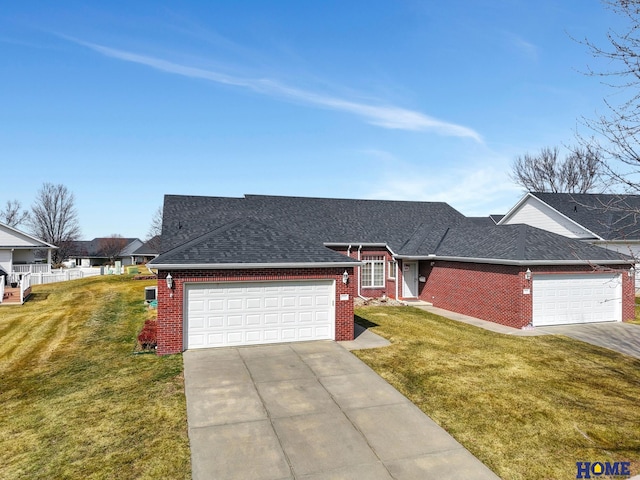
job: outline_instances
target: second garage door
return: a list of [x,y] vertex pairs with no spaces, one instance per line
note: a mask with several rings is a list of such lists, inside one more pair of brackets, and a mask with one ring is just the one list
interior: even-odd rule
[[186,348],[201,348],[328,339],[335,339],[334,282],[330,280],[319,281],[249,282],[187,284],[185,294],[186,320],[185,330]]
[[563,275],[536,275],[533,279],[533,326],[541,326],[582,323],[621,321],[622,315],[622,284],[620,274],[567,274]]

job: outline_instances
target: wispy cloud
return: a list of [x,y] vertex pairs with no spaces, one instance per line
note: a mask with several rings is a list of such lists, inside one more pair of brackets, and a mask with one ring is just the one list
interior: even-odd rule
[[488,169],[471,170],[465,171],[460,171],[455,175],[442,175],[436,174],[428,177],[419,175],[404,179],[382,180],[385,184],[369,194],[368,198],[379,198],[405,200],[438,201],[449,203],[455,208],[470,216],[506,212],[521,195],[521,191],[509,181],[504,172]]
[[433,132],[443,136],[448,136],[470,138],[480,143],[483,141],[479,133],[470,128],[440,120],[419,112],[394,106],[367,104],[318,93],[289,86],[269,78],[244,78],[201,68],[184,65],[159,58],[113,48],[64,36],[64,38],[108,57],[143,65],[168,73],[193,78],[205,79],[216,83],[248,89],[266,95],[274,96],[323,108],[350,113],[360,117],[371,124],[390,129]]
[[[450,170],[431,169],[427,174],[419,166],[406,162],[389,152],[370,149],[362,150],[364,154],[377,160],[377,166],[381,168],[382,174],[375,173],[366,182],[377,186],[362,193],[364,197],[375,199],[416,200],[421,201],[440,201],[448,203],[465,214],[472,216],[506,212],[521,195],[521,189],[509,179],[505,162],[500,156],[486,156],[484,162],[470,164]],[[410,176],[389,175],[390,171],[401,172],[413,172]]]
[[526,40],[520,36],[516,34],[509,32],[505,32],[505,36],[506,36],[511,46],[522,53],[526,56],[534,60],[538,60],[539,49],[536,45]]

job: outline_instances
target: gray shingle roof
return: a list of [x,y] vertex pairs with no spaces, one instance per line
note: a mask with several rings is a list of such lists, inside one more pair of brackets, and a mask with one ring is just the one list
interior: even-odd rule
[[485,217],[468,217],[469,220],[473,223],[479,226],[492,226],[496,224],[496,222],[489,216]]
[[161,236],[157,235],[145,242],[132,253],[132,255],[137,256],[149,256],[158,255],[159,251],[158,246],[160,243],[160,237]]
[[392,252],[401,256],[427,257],[431,255],[475,259],[479,258],[506,261],[543,261],[558,262],[627,260],[624,256],[601,248],[525,225],[497,226],[484,221],[481,227],[445,203],[315,198],[248,195],[244,198],[230,198],[168,195],[165,199],[162,238],[162,254],[152,262],[156,265],[186,265],[351,262],[349,258],[323,246],[340,244],[356,246],[363,244],[388,245]]
[[[610,262],[614,261],[627,262],[630,258],[620,253],[612,251],[578,240],[572,239],[524,224],[487,227],[453,227],[448,230],[437,249],[431,252],[440,257],[457,257],[487,259],[498,259],[523,262],[530,261],[548,261],[552,262],[573,261]],[[428,251],[416,252],[428,255]]]
[[267,264],[300,263],[304,264],[317,263],[359,263],[322,245],[281,231],[251,219],[240,219],[231,222],[165,253],[156,258],[154,264],[194,265],[199,264]]
[[165,199],[162,238],[162,251],[166,251],[229,222],[242,218],[250,218],[271,226],[280,231],[321,243],[373,243],[388,244],[393,251],[400,249],[421,222],[428,222],[432,228],[449,226],[465,222],[466,217],[445,203],[431,202],[387,201],[248,195],[244,198],[199,197],[167,195]]
[[605,240],[640,240],[640,196],[636,195],[548,193],[532,192],[533,195],[572,220],[581,225]]

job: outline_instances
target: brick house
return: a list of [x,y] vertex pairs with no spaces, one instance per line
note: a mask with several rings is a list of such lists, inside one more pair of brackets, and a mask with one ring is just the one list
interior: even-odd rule
[[423,300],[446,309],[514,327],[597,321],[620,321],[634,317],[634,279],[630,269],[633,260],[621,254],[526,225],[499,226],[472,221],[445,203],[288,197],[249,195],[239,198],[166,195],[160,255],[148,265],[158,269],[158,354],[170,354],[193,348],[270,343],[320,339],[349,340],[353,338],[353,303],[356,296],[368,298],[385,296],[402,300]]

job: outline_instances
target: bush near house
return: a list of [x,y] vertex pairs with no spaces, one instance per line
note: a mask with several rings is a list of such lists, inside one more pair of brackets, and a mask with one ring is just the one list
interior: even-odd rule
[[157,324],[156,320],[150,319],[146,319],[143,328],[137,337],[139,345],[142,350],[149,351],[155,350],[157,346]]

